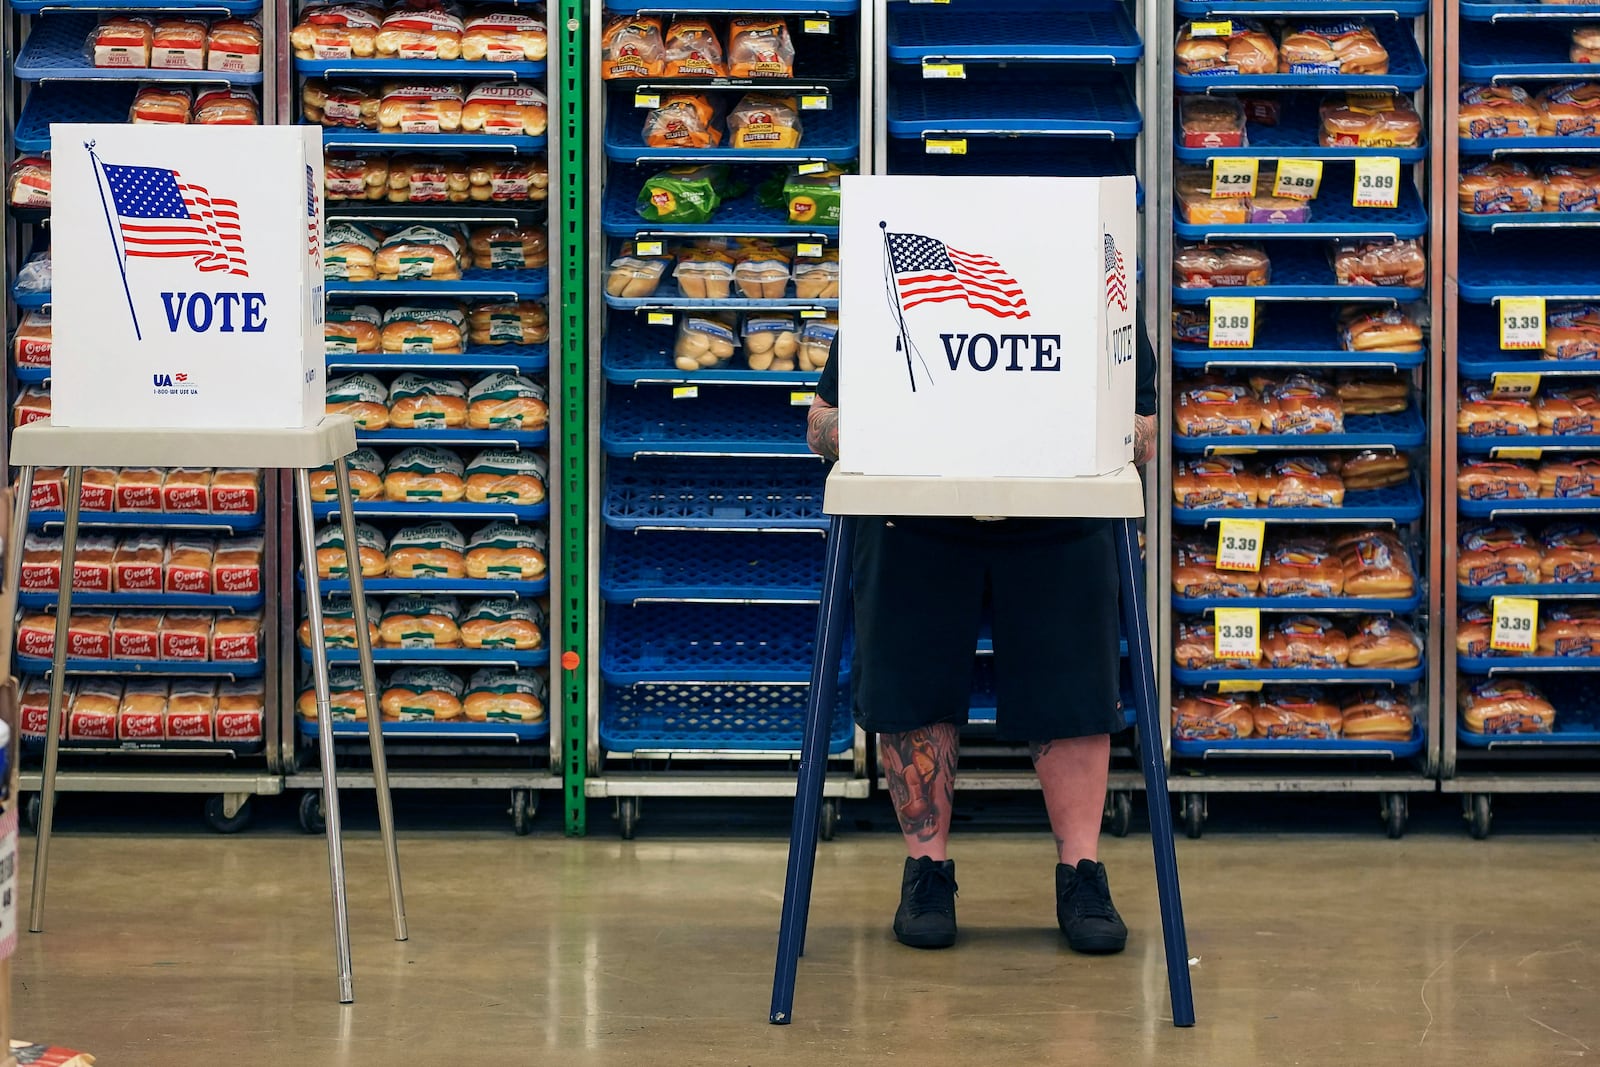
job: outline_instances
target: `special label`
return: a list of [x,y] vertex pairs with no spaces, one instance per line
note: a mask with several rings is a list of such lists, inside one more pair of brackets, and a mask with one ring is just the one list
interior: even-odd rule
[[1258,572],[1261,568],[1265,530],[1265,520],[1225,519],[1219,525],[1216,569],[1221,570]]
[[1213,349],[1240,349],[1253,347],[1256,312],[1256,303],[1253,297],[1217,297],[1210,300],[1208,306],[1209,319],[1208,346]]
[[1217,610],[1214,614],[1215,656],[1222,660],[1258,660],[1260,656],[1260,610],[1253,608],[1230,608]]
[[1538,601],[1532,598],[1514,597],[1493,597],[1492,602],[1492,620],[1490,640],[1490,648],[1497,651],[1531,653],[1537,646],[1538,618]]

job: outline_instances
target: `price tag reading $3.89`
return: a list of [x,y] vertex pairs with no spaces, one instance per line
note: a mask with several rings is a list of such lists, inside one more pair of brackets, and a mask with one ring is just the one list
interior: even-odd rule
[[1504,350],[1543,350],[1545,346],[1546,314],[1544,297],[1505,297],[1500,300],[1498,307],[1500,322],[1500,347]]
[[1261,566],[1265,527],[1264,520],[1228,519],[1219,523],[1216,570],[1259,572]]
[[1216,610],[1213,620],[1215,635],[1215,654],[1218,659],[1254,661],[1260,659],[1260,610],[1253,608],[1230,608]]
[[1319,160],[1281,159],[1278,163],[1277,173],[1272,193],[1275,197],[1305,201],[1314,200],[1319,192],[1323,171],[1323,163]]
[[1356,159],[1353,199],[1353,206],[1360,208],[1394,208],[1398,207],[1400,184],[1400,160],[1396,157],[1364,157]]
[[1538,620],[1538,601],[1532,598],[1512,597],[1493,597],[1492,602],[1492,618],[1490,640],[1490,648],[1497,651],[1531,653],[1537,646]]
[[1215,297],[1208,302],[1209,323],[1208,348],[1240,349],[1253,347],[1256,312],[1256,299],[1249,297]]
[[1255,196],[1259,171],[1259,160],[1252,158],[1218,158],[1213,161],[1213,177],[1211,195],[1212,199],[1243,198]]

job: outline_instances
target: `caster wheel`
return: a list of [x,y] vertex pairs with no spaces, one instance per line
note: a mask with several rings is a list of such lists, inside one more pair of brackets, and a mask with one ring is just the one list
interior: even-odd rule
[[320,791],[312,790],[302,793],[298,809],[299,822],[304,832],[315,835],[324,833],[326,829],[325,810]]
[[617,815],[620,835],[624,840],[634,840],[640,812],[640,798],[634,797],[618,797]]
[[232,834],[240,832],[248,826],[253,818],[253,805],[247,797],[230,817],[227,813],[226,797],[219,795],[206,797],[204,808],[204,818],[206,823],[214,832],[222,834]]
[[1470,836],[1478,840],[1486,839],[1490,833],[1492,822],[1491,797],[1487,794],[1475,794],[1468,797],[1469,807],[1467,814]]
[[1107,828],[1111,835],[1118,838],[1126,837],[1130,831],[1132,816],[1132,793],[1125,791],[1117,791],[1109,797]]
[[537,812],[537,796],[529,789],[512,790],[512,805],[510,811],[514,835],[525,836],[531,832],[533,820]]
[[1185,794],[1184,803],[1184,818],[1186,835],[1191,839],[1197,839],[1201,838],[1206,815],[1206,804],[1204,794]]
[[821,839],[827,841],[834,840],[840,821],[840,811],[841,803],[838,798],[825,798],[822,804],[819,830]]
[[1405,831],[1408,814],[1408,798],[1406,794],[1396,793],[1385,796],[1381,801],[1381,810],[1385,823],[1387,836],[1391,839],[1400,839]]
[[28,796],[25,807],[25,819],[30,830],[37,834],[42,816],[42,793],[33,793]]

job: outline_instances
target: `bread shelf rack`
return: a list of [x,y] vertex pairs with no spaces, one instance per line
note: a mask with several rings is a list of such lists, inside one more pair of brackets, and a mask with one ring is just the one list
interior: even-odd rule
[[[295,69],[298,74],[309,77],[330,78],[417,77],[419,61],[391,59],[343,59],[325,60],[295,58]],[[547,73],[547,64],[543,61],[526,61],[508,62],[434,59],[426,61],[426,74],[433,76],[457,76],[492,79],[498,81],[518,81],[527,80],[542,84]]]
[[1287,102],[1276,125],[1247,123],[1248,145],[1233,147],[1189,147],[1174,139],[1173,155],[1177,160],[1187,163],[1201,163],[1215,158],[1316,159],[1331,161],[1388,156],[1398,158],[1404,163],[1419,163],[1428,157],[1427,139],[1423,136],[1415,146],[1378,147],[1324,145],[1320,143],[1321,125],[1319,110],[1320,100],[1300,100],[1296,98]]
[[1183,614],[1209,614],[1218,610],[1238,608],[1253,608],[1264,613],[1286,613],[1398,615],[1408,615],[1418,610],[1423,600],[1419,593],[1405,598],[1363,597],[1240,597],[1218,598],[1175,596],[1172,601],[1174,611]]
[[[514,670],[547,666],[550,661],[548,648],[520,651],[500,648],[486,649],[435,649],[375,648],[372,653],[377,666],[443,666],[479,669],[494,667]],[[328,651],[331,664],[354,664],[358,661],[354,648],[335,648]],[[310,650],[302,645],[299,650],[302,663],[310,664]]]
[[550,369],[548,347],[544,345],[507,345],[491,347],[469,347],[461,354],[414,354],[370,353],[330,355],[327,361],[329,371],[349,372],[370,370],[459,371],[491,372],[502,371],[526,375],[542,375]]
[[755,537],[730,540],[714,535],[646,533],[608,534],[599,577],[599,592],[605,603],[633,605],[644,603],[705,603],[818,604],[822,574],[823,544],[815,537]]
[[1382,489],[1347,492],[1342,507],[1326,508],[1296,508],[1262,507],[1223,509],[1172,508],[1172,520],[1177,526],[1214,525],[1229,519],[1261,519],[1270,525],[1291,524],[1405,526],[1422,520],[1425,509],[1423,494],[1415,484]]
[[172,70],[145,68],[113,68],[92,66],[84,47],[97,21],[96,13],[74,13],[41,15],[16,58],[13,70],[16,77],[24,82],[61,81],[130,81],[144,83],[219,84],[256,86],[263,83],[262,72],[238,73],[204,70]]

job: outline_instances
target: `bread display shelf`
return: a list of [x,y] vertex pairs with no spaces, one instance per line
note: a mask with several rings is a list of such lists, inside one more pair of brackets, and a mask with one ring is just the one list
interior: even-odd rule
[[[1272,365],[1301,366],[1311,369],[1347,367],[1374,367],[1404,369],[1420,366],[1426,357],[1425,348],[1409,352],[1351,351],[1339,348],[1331,309],[1284,309],[1281,314],[1268,310],[1258,328],[1255,346],[1247,349],[1211,348],[1207,345],[1173,342],[1173,365],[1184,368]],[[1192,301],[1187,298],[1197,293],[1208,299],[1235,296],[1251,296],[1266,300],[1265,292],[1277,287],[1268,286],[1187,290],[1174,289],[1174,303],[1206,303],[1206,299]],[[1381,293],[1387,290],[1367,288],[1355,290],[1361,293]],[[1316,324],[1316,319],[1325,316],[1323,324]]]
[[1496,675],[1516,673],[1557,672],[1600,672],[1600,655],[1582,656],[1534,656],[1509,654],[1483,657],[1457,656],[1457,666],[1463,673],[1475,675]]
[[[264,660],[221,661],[199,660],[122,660],[77,658],[69,657],[66,662],[66,673],[73,675],[110,675],[178,677],[201,676],[237,679],[261,677],[264,672]],[[17,655],[16,662],[19,670],[29,674],[48,675],[52,667],[52,659]]]
[[[264,750],[264,741],[225,742],[194,740],[133,740],[110,743],[102,740],[75,739],[63,737],[60,748],[78,755],[141,756],[164,754],[188,757],[210,756],[231,757],[258,754]],[[26,735],[21,740],[22,747],[30,755],[41,754],[45,748],[44,736]]]
[[137,85],[129,82],[86,82],[50,81],[33,88],[23,105],[15,130],[14,143],[18,155],[46,153],[50,150],[50,124],[71,122],[116,124],[127,122]]
[[1485,734],[1473,732],[1458,726],[1457,736],[1460,743],[1469,747],[1482,749],[1554,747],[1569,746],[1600,746],[1600,724],[1588,722],[1569,727],[1561,722],[1559,712],[1556,727],[1553,731],[1540,733],[1502,734]]
[[1173,666],[1173,679],[1183,685],[1214,687],[1223,682],[1260,682],[1264,684],[1329,684],[1340,685],[1357,684],[1406,685],[1420,680],[1425,672],[1424,666],[1407,669],[1315,669],[1309,668],[1263,669],[1190,669]]
[[609,455],[627,457],[643,454],[705,454],[776,457],[793,456],[820,462],[805,444],[805,428],[809,399],[800,404],[789,394],[773,389],[725,387],[691,397],[678,398],[667,387],[612,387],[607,398],[600,442]]
[[[213,514],[209,513],[114,512],[80,511],[80,527],[88,529],[125,528],[209,531],[219,533],[245,533],[259,531],[264,523],[264,513]],[[29,511],[29,530],[59,529],[65,526],[65,514],[60,511]]]
[[1194,224],[1175,218],[1174,230],[1178,237],[1190,240],[1208,240],[1222,238],[1263,239],[1277,237],[1323,238],[1364,237],[1414,238],[1424,236],[1428,228],[1427,209],[1412,181],[1402,176],[1399,202],[1397,208],[1359,208],[1352,206],[1353,174],[1350,168],[1339,167],[1326,174],[1318,198],[1311,203],[1311,221],[1303,223],[1231,224]]
[[263,81],[263,73],[236,73],[205,70],[173,70],[129,67],[125,68],[94,67],[86,50],[86,44],[99,18],[95,13],[46,14],[35,22],[16,59],[13,70],[18,79],[27,82],[50,80],[94,81],[209,83],[260,85]]
[[[549,502],[528,506],[491,502],[476,503],[464,501],[449,503],[433,501],[401,502],[375,500],[354,502],[357,519],[390,519],[416,521],[427,518],[454,521],[483,521],[538,522],[549,517]],[[313,513],[317,519],[329,519],[338,515],[338,503],[331,502],[313,503]]]
[[603,341],[602,366],[606,381],[616,384],[634,385],[655,384],[682,385],[710,384],[805,387],[815,387],[821,372],[787,371],[757,371],[749,369],[742,358],[736,357],[723,367],[686,372],[675,369],[673,353],[675,334],[672,329],[647,325],[636,316],[612,316]]
[[1523,232],[1492,238],[1462,235],[1458,276],[1462,300],[1482,304],[1510,296],[1541,296],[1554,300],[1600,300],[1600,258],[1594,255],[1592,242],[1579,235]]
[[811,14],[830,17],[857,13],[860,8],[859,0],[752,0],[746,3],[735,0],[675,0],[669,3],[653,0],[642,2],[611,2],[604,4],[607,12],[618,14],[630,14],[642,12],[681,12],[727,14],[765,13],[798,15]]
[[1421,603],[1421,593],[1403,598],[1363,597],[1342,596],[1338,597],[1242,597],[1236,598],[1190,597],[1174,594],[1172,600],[1173,610],[1185,614],[1206,614],[1219,610],[1242,608],[1258,609],[1264,613],[1302,613],[1335,614],[1358,613],[1367,615],[1380,614],[1403,615],[1416,611]]
[[1583,498],[1543,498],[1480,500],[1457,499],[1459,514],[1467,518],[1510,518],[1523,517],[1530,518],[1567,515],[1600,514],[1600,497]]
[[743,537],[705,533],[609,533],[599,559],[599,590],[606,603],[627,605],[642,601],[671,602],[773,602],[817,604],[823,575],[824,543],[820,537]]
[[462,60],[432,60],[364,59],[312,60],[297,58],[293,61],[297,75],[316,77],[380,77],[413,78],[457,76],[489,77],[507,81],[544,78],[547,68],[546,61],[501,62]]
[[1415,482],[1404,485],[1373,490],[1347,491],[1342,507],[1324,508],[1287,508],[1265,507],[1237,508],[1172,508],[1174,523],[1186,525],[1210,525],[1226,519],[1260,519],[1272,523],[1362,524],[1382,523],[1403,525],[1420,520],[1424,510],[1423,496]]
[[1181,453],[1214,453],[1219,450],[1238,449],[1285,451],[1387,447],[1397,450],[1420,447],[1426,439],[1426,427],[1421,413],[1413,406],[1403,413],[1380,415],[1351,415],[1344,418],[1346,432],[1333,434],[1261,434],[1226,436],[1190,436],[1174,434],[1174,448]]
[[[657,170],[651,167],[639,167],[632,172],[614,173],[608,178],[602,204],[602,229],[607,236],[632,238],[641,234],[712,236],[720,235],[837,237],[838,227],[790,222],[783,211],[761,205],[756,199],[755,187],[766,175],[740,176],[751,185],[744,195],[723,201],[709,221],[698,223],[653,222],[641,218],[635,208],[638,195],[644,184]],[[761,172],[770,168],[750,168]]]
[[1529,373],[1558,378],[1600,375],[1600,359],[1577,359],[1559,360],[1542,358],[1542,350],[1504,350],[1499,347],[1497,319],[1487,307],[1476,305],[1461,308],[1457,357],[1460,376],[1468,380],[1487,380],[1500,373]]
[[69,11],[109,11],[171,12],[181,14],[217,14],[246,15],[259,12],[262,8],[261,0],[148,0],[27,0],[16,0],[7,5],[14,12],[20,14],[36,14]]
[[822,510],[825,469],[819,464],[803,464],[788,460],[749,460],[732,463],[711,459],[650,459],[628,464],[608,464],[602,495],[601,516],[608,527],[625,530],[827,531],[829,520]]
[[[1201,148],[1183,146],[1181,142],[1181,128],[1175,123],[1174,157],[1180,161],[1201,162],[1215,157],[1238,158],[1304,158],[1334,160],[1381,156],[1396,157],[1407,163],[1417,162],[1427,158],[1428,150],[1425,144],[1405,147],[1333,147],[1320,144],[1321,131],[1320,97],[1296,93],[1281,99],[1281,119],[1274,127],[1247,120],[1246,135],[1249,145],[1238,147]],[[1314,214],[1318,202],[1313,202]]]
[[[1094,176],[1134,172],[1128,144],[1119,141],[1081,140],[1074,144],[1071,152],[1054,152],[1041,157],[1040,146],[1023,139],[983,138],[969,141],[965,155],[929,155],[922,143],[902,140],[891,141],[888,146],[889,172],[896,174],[929,174],[965,176],[1035,176],[1043,174],[1055,176]],[[1136,205],[1143,209],[1145,190],[1142,182],[1136,186]]]
[[1506,450],[1535,449],[1547,452],[1600,451],[1600,434],[1582,435],[1482,435],[1458,434],[1458,449],[1463,454],[1499,454]]
[[522,153],[540,152],[546,148],[547,136],[497,135],[481,133],[443,133],[427,134],[387,133],[379,131],[335,127],[323,129],[324,150],[349,149],[419,149],[460,152],[496,151]]
[[[1335,90],[1366,89],[1410,92],[1421,90],[1427,82],[1426,66],[1408,23],[1397,19],[1372,19],[1372,29],[1389,56],[1389,71],[1384,74],[1255,74],[1251,75],[1231,74],[1208,75],[1175,74],[1173,81],[1178,89],[1189,92],[1246,91],[1281,89],[1322,89]],[[1323,10],[1330,20],[1348,17],[1341,7],[1330,5]]]
[[607,305],[618,310],[631,311],[730,310],[782,309],[807,309],[836,310],[840,304],[837,298],[799,298],[761,299],[736,298],[722,299],[688,297],[680,294],[675,283],[665,279],[655,294],[648,297],[635,298],[617,297],[606,293],[605,300]]
[[1512,154],[1539,153],[1568,153],[1589,154],[1600,153],[1600,136],[1540,136],[1534,137],[1478,138],[1459,137],[1458,142],[1461,156],[1500,156]]
[[1228,16],[1261,19],[1283,16],[1299,17],[1336,14],[1344,18],[1416,17],[1427,13],[1428,0],[1378,0],[1371,2],[1348,0],[1333,8],[1327,0],[1214,0],[1177,0],[1173,8],[1179,17],[1189,19],[1215,19]]
[[1235,756],[1250,757],[1292,756],[1297,757],[1380,757],[1398,759],[1415,756],[1423,751],[1425,740],[1419,729],[1410,741],[1398,742],[1343,739],[1265,738],[1252,738],[1229,740],[1186,740],[1173,736],[1172,749],[1175,754],[1202,758]]
[[460,280],[406,279],[394,281],[373,281],[355,282],[331,278],[326,280],[326,292],[329,298],[342,297],[439,297],[472,296],[528,299],[546,296],[549,291],[548,271],[544,268],[500,269],[470,267],[463,270]]
[[1512,230],[1600,228],[1600,212],[1530,212],[1491,214],[1476,214],[1458,212],[1459,224],[1463,230],[1483,232],[1498,232]]
[[1459,48],[1461,77],[1463,81],[1498,82],[1526,79],[1587,79],[1596,76],[1595,64],[1575,63],[1569,60],[1570,39],[1566,27],[1522,24],[1502,25],[1479,22],[1465,22],[1460,27]]
[[[856,53],[851,50],[816,46],[823,36],[801,33],[801,24],[790,23],[796,49],[792,78],[671,77],[667,76],[608,80],[605,84],[615,93],[656,93],[766,90],[791,95],[814,89],[822,92],[853,87],[858,83],[859,75]],[[842,37],[853,31],[847,26],[830,25],[828,35]],[[608,3],[606,9],[615,13],[616,6]],[[633,102],[624,100],[622,105],[627,108]],[[687,10],[679,7],[664,10]]]
[[[600,655],[600,672],[607,684],[623,686],[663,682],[724,683],[804,683],[810,679],[815,647],[816,609],[809,605],[650,605],[609,610]],[[847,633],[841,655],[840,677],[848,676],[851,641]]]
[[[473,668],[504,668],[517,669],[543,667],[549,664],[549,649],[541,648],[522,651],[492,648],[418,649],[396,648],[373,648],[373,662],[378,666],[431,666]],[[358,664],[359,658],[355,648],[338,647],[327,649],[330,664]],[[300,662],[309,665],[312,661],[311,650],[300,645]]]
[[24,384],[38,384],[50,381],[51,371],[49,367],[28,366],[30,367],[13,367],[18,382]]
[[549,369],[548,345],[506,346],[469,347],[465,352],[432,354],[370,353],[347,355],[327,355],[326,365],[329,370],[382,370],[453,371],[506,371],[521,374],[541,374]]
[[[548,738],[550,730],[547,714],[545,719],[534,723],[484,722],[461,720],[451,720],[442,722],[396,721],[383,720],[382,738],[414,742],[431,740],[458,743],[465,741],[492,741],[531,742]],[[369,735],[366,723],[359,721],[335,722],[333,730],[335,738],[364,739]],[[296,717],[296,728],[301,737],[314,740],[319,736],[319,723]]]
[[1143,45],[1122,3],[1090,3],[1074,8],[1043,13],[1036,5],[1018,5],[1013,1],[984,6],[980,14],[962,4],[914,6],[896,12],[887,29],[887,56],[891,63],[921,63],[929,61],[996,62],[1003,61],[1067,61],[1081,63],[1135,63],[1143,54]]
[[1600,583],[1569,583],[1552,582],[1527,585],[1471,585],[1458,583],[1457,587],[1459,600],[1471,602],[1485,602],[1500,596],[1545,599],[1600,599]]
[[[450,595],[462,597],[529,598],[541,596],[549,592],[549,581],[547,577],[532,581],[458,578],[366,578],[363,583],[365,595],[413,594],[418,595]],[[334,593],[349,593],[350,580],[341,578],[324,578],[319,580],[319,589],[324,595]],[[304,574],[296,574],[300,587],[304,589]]]
[[[265,595],[261,593],[241,596],[176,593],[170,594],[140,592],[134,593],[99,593],[75,591],[72,597],[72,609],[106,608],[187,609],[239,613],[261,610],[265,602]],[[22,591],[18,599],[21,607],[32,610],[56,610],[59,598],[57,591],[37,592]]]
[[[670,684],[635,687],[606,686],[602,695],[599,738],[603,750],[614,753],[632,753],[659,750],[724,750],[798,753],[806,720],[808,684],[771,686]],[[850,752],[855,730],[847,686],[840,687],[829,732],[828,753],[835,755]]]
[[1143,124],[1137,104],[1122,79],[1059,72],[1044,78],[1010,69],[997,73],[970,73],[963,79],[923,80],[920,75],[896,77],[891,88],[887,127],[889,137],[918,138],[950,136],[995,137],[1018,135],[1093,137],[1118,140],[1138,138]]
[[1504,3],[1473,2],[1469,1],[1459,4],[1460,17],[1464,20],[1479,22],[1501,22],[1517,20],[1535,20],[1542,22],[1593,19],[1600,15],[1600,4]]
[[369,446],[431,445],[467,448],[491,448],[502,447],[515,449],[543,447],[548,443],[548,430],[544,428],[526,431],[460,429],[399,429],[392,428],[376,431],[357,431],[358,444]]
[[20,310],[31,310],[44,308],[49,306],[51,302],[51,290],[25,290],[12,286],[12,299]]
[[[626,106],[633,101],[623,97],[614,99],[606,122],[604,140],[607,158],[622,163],[661,163],[693,161],[740,163],[794,163],[810,161],[846,162],[856,159],[860,152],[859,109],[854,92],[841,92],[832,96],[830,109],[802,110],[799,115],[803,131],[799,146],[791,149],[762,149],[651,147],[643,143],[642,130],[649,109]],[[731,93],[726,98],[730,106],[739,98]],[[675,91],[663,85],[659,96]]]

